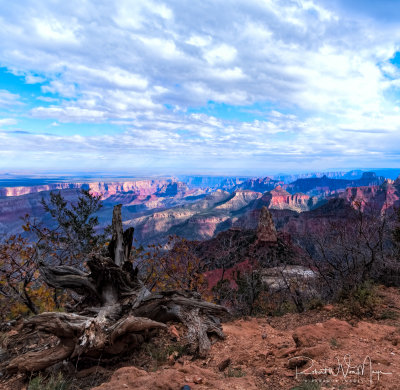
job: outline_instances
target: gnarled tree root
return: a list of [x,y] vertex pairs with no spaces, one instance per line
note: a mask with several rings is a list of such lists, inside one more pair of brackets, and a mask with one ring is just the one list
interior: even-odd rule
[[[209,335],[214,334],[221,338],[224,337],[219,317],[228,311],[223,307],[201,300],[199,294],[177,291],[150,293],[140,282],[129,258],[132,243],[133,227],[124,232],[122,228],[121,207],[115,206],[113,217],[113,239],[108,248],[108,257],[103,254],[94,254],[88,262],[89,273],[67,266],[55,266],[41,265],[42,276],[48,285],[57,288],[67,288],[86,298],[80,304],[80,314],[54,312],[42,313],[25,321],[20,337],[16,336],[16,342],[9,344],[8,351],[14,358],[0,368],[4,368],[9,372],[19,371],[23,372],[38,371],[64,360],[87,356],[91,357],[122,353],[143,342],[152,331],[166,328],[165,322],[176,321],[183,323],[187,329],[186,340],[192,351],[202,357],[206,355],[211,345]],[[19,348],[19,357],[17,346],[25,336],[36,334],[43,336],[50,336],[47,349],[25,352],[25,348]],[[57,344],[54,335],[59,339]]]

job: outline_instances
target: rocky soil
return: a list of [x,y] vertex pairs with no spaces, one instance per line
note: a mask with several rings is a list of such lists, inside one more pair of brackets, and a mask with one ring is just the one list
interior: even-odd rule
[[[179,390],[186,385],[192,390],[215,389],[225,390],[232,389],[242,390],[265,389],[273,390],[372,389],[400,389],[400,289],[381,287],[379,291],[380,301],[372,316],[361,320],[350,316],[342,306],[329,306],[299,314],[291,313],[278,317],[243,318],[225,323],[223,327],[227,339],[215,342],[207,359],[196,359],[183,353],[172,352],[162,364],[155,364],[136,352],[131,360],[106,367],[96,366],[73,373],[73,389],[116,390]],[[178,346],[183,333],[182,328],[171,326],[168,333],[158,340],[158,348]],[[19,378],[0,384],[0,389],[28,389]]]
[[270,318],[261,317],[236,320],[225,324],[226,340],[216,342],[213,346],[209,357],[204,360],[193,360],[185,356],[175,359],[173,355],[169,357],[169,363],[153,372],[134,367],[123,367],[114,372],[109,381],[94,389],[99,390],[132,389],[139,390],[155,389],[176,390],[187,384],[192,390],[213,389],[241,389],[245,390],[262,389],[400,389],[400,324],[399,320],[400,308],[399,292],[395,289],[381,289],[383,301],[373,318],[360,320],[348,317],[339,307],[326,306],[322,310]]

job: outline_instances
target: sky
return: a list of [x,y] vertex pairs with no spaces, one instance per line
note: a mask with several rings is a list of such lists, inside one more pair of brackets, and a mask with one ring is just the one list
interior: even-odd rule
[[0,0],[0,171],[65,172],[125,172],[135,174],[259,174],[373,167],[400,167],[400,5],[398,0],[223,0],[176,0],[172,1],[134,0],[103,1],[99,0],[24,0],[14,1]]

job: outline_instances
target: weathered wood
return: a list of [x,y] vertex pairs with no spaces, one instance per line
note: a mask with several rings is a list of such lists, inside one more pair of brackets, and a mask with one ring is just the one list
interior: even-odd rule
[[6,368],[9,373],[23,372],[21,373],[39,371],[53,365],[70,357],[75,347],[74,339],[67,339],[55,346],[55,347],[36,352],[29,352],[19,356],[10,361]]
[[197,294],[193,293],[179,291],[166,291],[164,292],[159,292],[153,293],[144,298],[141,304],[134,312],[137,315],[145,315],[150,318],[156,319],[157,318],[162,318],[162,322],[177,320],[176,316],[179,316],[179,308],[199,308],[201,311],[210,315],[224,315],[228,312],[226,308],[222,306],[201,300]]
[[133,227],[129,227],[129,228],[125,230],[123,234],[124,250],[124,260],[122,263],[129,261],[130,254],[132,247],[133,240],[134,228]]
[[29,328],[30,329],[52,334],[60,338],[73,338],[82,332],[87,322],[91,320],[91,317],[83,316],[72,313],[45,312],[25,320],[24,327],[25,329]]
[[113,211],[112,228],[112,238],[108,248],[110,257],[118,267],[125,263],[124,262],[129,260],[130,253],[131,251],[133,238],[134,228],[132,227],[128,228],[124,233],[123,229],[121,210],[122,206],[121,204],[114,207]]
[[97,290],[95,285],[90,279],[88,274],[84,272],[73,267],[67,266],[57,266],[49,267],[42,264],[40,268],[41,275],[46,283],[50,286],[56,288],[68,288],[74,290],[84,290],[97,296]]
[[[79,304],[81,314],[48,312],[26,319],[21,332],[25,334],[19,341],[36,333],[50,336],[49,349],[27,352],[22,347],[19,357],[17,346],[11,343],[8,352],[15,357],[4,366],[10,372],[20,371],[25,372],[41,370],[63,360],[81,358],[86,356],[90,358],[122,353],[140,344],[154,331],[166,328],[165,322],[176,321],[183,323],[187,329],[186,340],[191,350],[205,357],[211,345],[209,337],[212,333],[223,339],[222,328],[218,317],[224,315],[227,311],[224,307],[203,301],[197,293],[171,291],[150,293],[138,278],[137,271],[133,269],[129,257],[132,245],[133,228],[122,231],[121,204],[114,208],[113,219],[113,237],[108,249],[110,258],[100,254],[93,254],[87,262],[89,273],[69,266],[52,266],[41,265],[41,275],[49,286],[69,289],[86,298]],[[54,335],[60,340],[56,345]]]
[[192,352],[197,354],[201,357],[205,357],[211,347],[211,343],[208,336],[214,334],[221,339],[225,337],[223,333],[220,321],[218,317],[227,314],[227,309],[222,306],[213,304],[202,300],[194,294],[173,291],[152,294],[144,299],[139,307],[134,311],[135,315],[142,315],[160,322],[175,321],[183,323],[187,329],[186,340]]
[[110,340],[113,345],[116,339],[128,333],[137,332],[141,332],[145,331],[149,329],[154,329],[158,328],[165,329],[167,325],[142,317],[137,317],[129,316],[129,317],[122,319],[112,326],[110,330],[111,331]]
[[[156,329],[164,329],[167,325],[145,318],[129,316],[121,319],[112,325],[110,321],[107,321],[106,316],[89,317],[68,313],[57,313],[47,312],[31,318],[24,323],[24,330],[37,331],[54,335],[59,338],[59,343],[51,348],[39,351],[25,353],[13,359],[6,365],[7,371],[12,372],[20,371],[25,372],[41,370],[60,361],[80,356],[101,354],[105,349],[107,353],[120,353],[131,345],[137,338],[124,338],[124,336],[134,333],[141,333]],[[118,339],[124,339],[120,344],[114,347]]]

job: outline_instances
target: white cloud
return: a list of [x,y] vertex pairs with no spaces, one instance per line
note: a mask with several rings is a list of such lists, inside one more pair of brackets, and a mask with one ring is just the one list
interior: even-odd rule
[[36,76],[31,74],[26,74],[25,77],[25,82],[28,84],[33,84],[42,83],[46,81],[47,80],[43,77]]
[[[306,154],[330,161],[330,155],[345,159],[347,155],[396,155],[398,141],[400,70],[389,61],[400,46],[400,30],[397,24],[387,24],[359,14],[342,12],[342,5],[331,5],[326,1],[257,0],[215,2],[210,0],[192,3],[181,1],[82,1],[74,0],[56,6],[49,1],[24,0],[10,3],[0,14],[0,65],[24,75],[27,83],[41,83],[42,92],[55,96],[38,96],[30,114],[31,118],[48,119],[59,122],[88,123],[117,123],[126,128],[124,143],[113,135],[102,140],[112,151],[117,147],[144,154],[159,150],[175,154],[205,155],[209,152],[232,159],[234,154],[252,156],[302,156]],[[204,106],[211,101],[229,106],[265,105],[259,120],[231,121],[211,116],[198,116],[184,113],[192,108]],[[20,97],[5,90],[0,90],[0,107],[9,109],[20,103]],[[70,141],[66,134],[62,141],[66,146],[95,145],[100,139]],[[53,150],[53,138],[43,143],[41,149]],[[106,156],[106,151],[99,147],[99,155]]]
[[209,36],[192,35],[187,41],[184,41],[187,43],[194,46],[198,47],[202,47],[207,46],[212,42],[212,38]]
[[36,99],[42,101],[52,103],[59,102],[59,99],[45,96],[40,96],[36,97]]
[[204,56],[208,63],[212,64],[210,65],[215,65],[223,63],[231,63],[235,58],[237,54],[237,50],[233,47],[229,45],[225,44],[221,44],[207,51],[206,52]]
[[18,123],[18,121],[16,119],[12,118],[0,118],[0,128],[1,126],[5,126],[14,125]]
[[63,96],[64,97],[72,97],[76,96],[77,93],[75,85],[71,83],[65,83],[64,81],[60,80],[52,80],[49,85],[42,85],[41,89],[43,93],[48,93],[59,94]]
[[9,91],[0,89],[0,108],[8,108],[21,105],[22,103],[20,100],[20,96],[17,94],[10,93]]
[[37,33],[40,39],[46,41],[50,41],[60,43],[67,43],[78,44],[78,39],[76,33],[79,28],[78,24],[66,23],[62,23],[56,15],[50,18],[36,17],[32,18],[32,22],[33,26]]
[[32,110],[32,116],[38,118],[46,119],[56,117],[62,122],[67,122],[75,120],[82,122],[83,121],[91,122],[92,121],[97,121],[104,117],[104,112],[97,110],[92,110],[73,106],[61,107],[49,106],[51,107],[37,107]]

